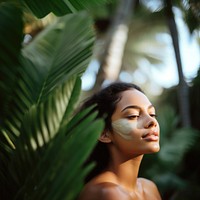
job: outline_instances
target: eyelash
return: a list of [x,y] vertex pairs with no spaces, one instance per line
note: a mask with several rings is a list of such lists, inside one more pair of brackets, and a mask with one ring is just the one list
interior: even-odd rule
[[126,119],[132,120],[130,119],[135,119],[139,117],[139,115],[131,115],[126,117],[128,118]]
[[151,117],[156,118],[158,116],[155,114],[150,114]]
[[[138,115],[131,115],[126,117],[128,118],[126,119],[132,120],[130,119],[135,119],[141,117]],[[155,114],[150,114],[151,117],[156,118],[158,116]]]

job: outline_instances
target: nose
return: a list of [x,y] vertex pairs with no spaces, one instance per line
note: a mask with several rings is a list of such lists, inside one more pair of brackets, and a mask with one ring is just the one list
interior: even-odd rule
[[148,117],[146,120],[145,124],[145,128],[157,127],[155,126],[157,126],[157,122],[155,118],[151,117]]

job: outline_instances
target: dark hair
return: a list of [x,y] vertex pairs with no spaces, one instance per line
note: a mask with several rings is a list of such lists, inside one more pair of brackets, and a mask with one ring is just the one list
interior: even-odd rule
[[[116,108],[116,104],[120,101],[121,97],[121,92],[132,89],[134,89],[138,90],[143,93],[143,92],[140,87],[134,84],[130,83],[118,82],[114,82],[93,95],[87,99],[86,100],[83,105],[82,104],[81,110],[89,107],[93,105],[94,105],[94,107],[91,111],[91,113],[95,111],[99,112],[98,113],[97,118],[103,118],[105,123],[105,130],[112,130],[111,122],[111,118]],[[88,162],[95,161],[96,162],[96,166],[86,178],[86,182],[87,182],[107,167],[110,158],[108,149],[106,144],[99,141],[90,156],[86,163],[87,164]]]

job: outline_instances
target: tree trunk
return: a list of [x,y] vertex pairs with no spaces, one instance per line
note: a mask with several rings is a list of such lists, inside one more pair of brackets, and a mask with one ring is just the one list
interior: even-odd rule
[[179,107],[181,119],[181,123],[183,127],[189,127],[191,124],[190,118],[189,101],[189,89],[187,84],[184,78],[182,67],[182,63],[181,62],[179,45],[178,34],[176,23],[174,18],[174,14],[172,10],[172,4],[171,0],[165,0],[165,11],[166,9],[167,20],[170,32],[172,39],[174,49],[177,65],[178,74],[179,78],[178,91],[178,97]]
[[134,6],[136,2],[136,0],[120,0],[115,14],[112,21],[109,29],[106,35],[106,37],[104,43],[105,44],[104,49],[99,58],[100,65],[95,84],[94,90],[98,90],[102,85],[104,81],[111,82],[116,81],[118,78],[120,72],[124,50],[128,35],[129,25],[129,20],[132,15]]

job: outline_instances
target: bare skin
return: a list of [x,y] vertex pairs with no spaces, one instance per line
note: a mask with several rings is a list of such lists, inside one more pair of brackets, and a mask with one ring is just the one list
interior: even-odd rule
[[[156,186],[152,181],[142,178],[138,178],[138,172],[144,154],[154,153],[159,151],[159,126],[155,116],[155,109],[145,95],[137,90],[133,89],[122,92],[122,98],[118,103],[115,111],[112,116],[112,122],[116,121],[121,123],[120,125],[120,129],[112,132],[103,132],[99,139],[102,142],[107,143],[111,156],[109,165],[107,169],[87,183],[80,195],[79,200],[152,200],[162,200]],[[126,136],[130,133],[129,137],[123,137],[123,130]],[[123,124],[127,126],[123,129]],[[126,128],[130,125],[129,129]],[[118,121],[122,119],[122,122]]]

